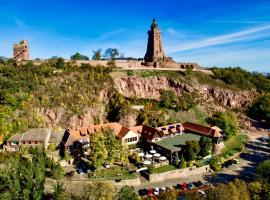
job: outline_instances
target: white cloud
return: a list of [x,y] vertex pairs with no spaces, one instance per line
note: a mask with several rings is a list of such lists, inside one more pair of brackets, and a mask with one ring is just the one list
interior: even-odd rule
[[257,33],[262,32],[268,30],[270,30],[270,24],[267,25],[258,27],[257,27],[229,34],[219,36],[215,37],[207,38],[196,42],[192,42],[184,45],[174,45],[170,46],[167,48],[168,53],[174,53],[179,51],[183,51],[201,48],[211,46],[222,44],[229,43],[242,40],[258,38],[258,37],[262,37],[262,35],[257,35]]
[[269,21],[257,20],[213,20],[208,22],[213,23],[221,23],[236,24],[264,24],[269,23]]

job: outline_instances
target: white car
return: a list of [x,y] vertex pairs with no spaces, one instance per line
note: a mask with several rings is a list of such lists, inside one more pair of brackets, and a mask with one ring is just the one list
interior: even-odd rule
[[109,163],[105,163],[104,166],[104,167],[108,169],[109,167],[110,169],[110,164]]
[[152,193],[155,195],[159,195],[160,188],[159,190],[159,188],[155,188],[154,192]]
[[206,196],[205,192],[201,190],[198,190],[198,192],[201,196],[205,198]]

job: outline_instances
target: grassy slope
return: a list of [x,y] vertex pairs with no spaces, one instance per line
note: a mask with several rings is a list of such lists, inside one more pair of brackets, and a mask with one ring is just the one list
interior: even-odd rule
[[82,114],[83,109],[86,107],[93,107],[99,104],[99,99],[100,91],[104,89],[111,90],[112,84],[112,80],[109,74],[109,69],[100,67],[98,68],[93,68],[89,66],[82,67],[80,68],[66,65],[64,69],[59,69],[52,67],[49,63],[45,63],[40,66],[34,66],[30,64],[26,66],[0,66],[0,105],[0,143],[2,138],[31,127],[39,127],[46,126],[43,118],[36,109],[45,108],[55,108],[64,110],[67,118],[72,115],[77,114]]
[[[36,110],[46,108],[55,108],[64,110],[66,118],[75,115],[81,114],[85,107],[94,107],[107,102],[99,102],[100,95],[100,91],[104,90],[113,91],[112,77],[126,73],[129,76],[149,77],[154,76],[165,76],[176,82],[207,84],[235,90],[248,89],[254,88],[261,91],[268,91],[269,80],[259,75],[252,75],[238,69],[234,70],[228,69],[224,70],[218,69],[214,69],[215,76],[188,70],[184,72],[166,71],[147,71],[143,70],[135,71],[115,71],[111,74],[111,69],[100,67],[95,68],[88,66],[76,67],[71,64],[58,63],[54,60],[43,63],[39,66],[34,66],[30,63],[24,66],[17,66],[11,63],[5,64],[0,64],[0,142],[14,133],[19,132],[31,127],[40,127],[45,126],[44,117]],[[152,114],[166,119],[166,123],[192,120],[199,123],[205,123],[205,119],[209,114],[209,110],[198,106],[188,111],[182,112],[175,112],[171,110],[161,109],[157,107],[150,106],[149,110]],[[147,104],[156,104],[148,100],[133,100],[129,99],[130,105]]]

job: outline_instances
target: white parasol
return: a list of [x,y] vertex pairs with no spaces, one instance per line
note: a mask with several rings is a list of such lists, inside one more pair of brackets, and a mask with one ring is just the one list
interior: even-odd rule
[[155,154],[156,152],[156,150],[151,150],[150,152],[151,154]]
[[145,165],[150,165],[151,163],[151,161],[147,160],[146,160],[142,163]]
[[165,156],[161,156],[160,158],[159,156],[159,160],[164,161],[166,160],[166,157]]
[[145,154],[141,152],[141,153],[136,154],[140,157],[143,157]]
[[152,156],[157,157],[159,157],[162,156],[158,153],[156,153]]
[[144,156],[146,157],[144,158],[150,158],[154,157],[150,154],[148,154]]

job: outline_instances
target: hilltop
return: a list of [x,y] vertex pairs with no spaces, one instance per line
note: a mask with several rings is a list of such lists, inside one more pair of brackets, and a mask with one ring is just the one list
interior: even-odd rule
[[71,62],[65,63],[63,59],[53,58],[37,66],[30,62],[25,65],[17,65],[11,60],[0,64],[0,72],[1,104],[0,113],[1,141],[13,134],[35,127],[50,127],[56,129],[69,127],[73,128],[86,125],[117,121],[127,126],[144,123],[154,126],[187,120],[206,124],[205,119],[217,111],[230,110],[244,117],[254,101],[270,91],[270,79],[260,74],[252,74],[239,68],[229,68],[225,69],[213,68],[212,75],[192,70],[180,71],[145,70],[122,70],[114,66],[112,61],[108,67],[99,66],[95,67],[85,64],[77,66]]

